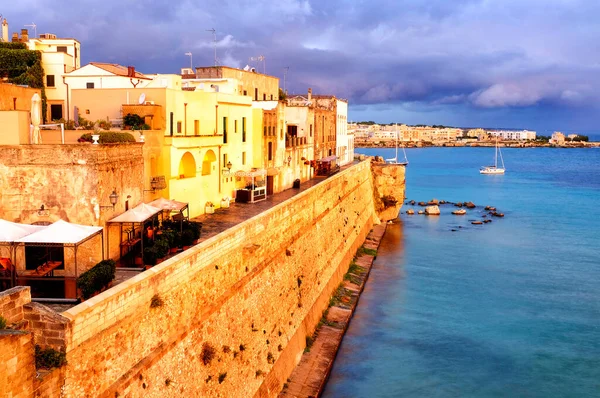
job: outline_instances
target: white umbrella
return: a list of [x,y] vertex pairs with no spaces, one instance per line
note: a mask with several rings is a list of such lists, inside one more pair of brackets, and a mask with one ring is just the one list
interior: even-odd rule
[[35,144],[40,144],[42,143],[39,125],[40,125],[41,121],[41,100],[39,94],[35,93],[32,98],[31,118],[33,126],[32,143]]

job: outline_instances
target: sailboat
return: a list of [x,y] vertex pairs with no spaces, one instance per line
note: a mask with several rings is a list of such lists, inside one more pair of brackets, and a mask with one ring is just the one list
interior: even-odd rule
[[404,146],[403,145],[402,149],[404,156],[404,160],[400,162],[398,162],[398,136],[399,134],[396,125],[396,132],[395,153],[395,157],[393,158],[386,159],[386,162],[390,164],[401,165],[407,166],[409,163],[406,154]]
[[[480,169],[480,173],[483,174],[504,174],[505,172],[505,168],[501,152],[499,147],[498,146],[498,140],[496,136],[495,155],[495,161],[493,166],[482,166]],[[500,158],[502,167],[498,167],[498,155],[500,155]]]

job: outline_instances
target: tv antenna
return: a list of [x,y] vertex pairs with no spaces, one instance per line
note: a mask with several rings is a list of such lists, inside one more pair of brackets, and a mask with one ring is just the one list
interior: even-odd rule
[[215,67],[218,66],[217,53],[217,47],[216,30],[214,28],[208,29],[205,31],[212,32],[213,37],[214,55],[214,65]]
[[287,66],[283,68],[284,70],[284,93],[288,94],[287,93],[286,86],[286,80],[287,74],[289,70],[289,66]]
[[33,22],[30,24],[23,25],[26,27],[29,27],[33,28],[34,32],[34,38],[37,38],[37,27],[35,23]]
[[185,55],[190,57],[190,68],[193,72],[193,65],[192,58],[193,56],[191,52],[186,52]]
[[260,55],[256,57],[251,57],[250,60],[253,61],[262,61],[263,63],[263,74],[266,74],[266,58],[264,55]]

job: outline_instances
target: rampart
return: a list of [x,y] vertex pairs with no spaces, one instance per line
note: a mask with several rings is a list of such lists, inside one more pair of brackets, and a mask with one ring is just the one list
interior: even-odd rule
[[[340,283],[354,254],[378,219],[371,161],[364,161],[336,175],[257,216],[246,221],[63,313],[69,324],[64,335],[68,363],[61,370],[65,376],[62,382],[54,380],[53,385],[62,386],[55,396],[74,397],[100,396],[105,397],[179,397],[184,396],[269,397],[276,396],[302,355],[308,335],[312,334],[333,291]],[[404,168],[396,176],[403,196]]]

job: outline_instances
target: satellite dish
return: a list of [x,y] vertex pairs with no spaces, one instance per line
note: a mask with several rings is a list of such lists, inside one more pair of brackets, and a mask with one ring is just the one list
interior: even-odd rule
[[138,102],[139,104],[143,104],[145,103],[145,99],[146,99],[145,93],[141,93],[141,96],[140,94]]

